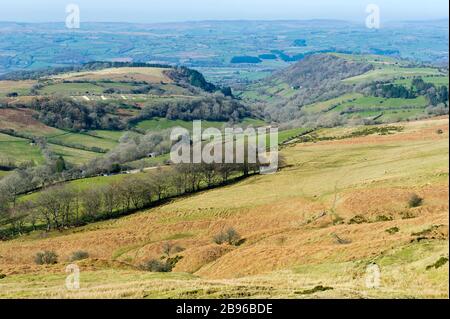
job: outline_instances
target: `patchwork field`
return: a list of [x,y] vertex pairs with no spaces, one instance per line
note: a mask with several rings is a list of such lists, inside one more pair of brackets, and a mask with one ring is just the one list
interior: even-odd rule
[[35,111],[28,109],[0,109],[0,127],[3,129],[11,129],[22,133],[35,135],[42,136],[48,136],[60,134],[64,131],[51,127],[47,126],[34,118],[33,115],[37,115]]
[[69,132],[48,126],[40,122],[33,117],[35,113],[31,110],[27,109],[0,109],[0,129],[12,129],[27,138],[17,137],[10,135],[0,133],[0,160],[13,159],[17,164],[31,160],[38,164],[45,163],[39,147],[31,144],[31,138],[36,137],[42,137],[46,138],[49,149],[56,155],[62,155],[69,163],[76,164],[82,164],[96,157],[102,156],[104,152],[111,150],[119,143],[118,141],[125,131],[103,131],[101,130],[84,133],[75,133]]
[[54,154],[58,156],[62,156],[67,162],[72,164],[79,165],[83,164],[95,158],[100,157],[104,154],[69,147],[58,145],[53,144],[49,144],[49,148]]
[[164,73],[167,69],[160,68],[136,67],[125,67],[121,68],[110,68],[102,70],[82,72],[70,73],[64,74],[53,77],[57,79],[72,80],[102,80],[125,81],[144,81],[150,83],[159,83],[162,81],[168,83],[174,82],[168,77]]
[[[281,150],[289,164],[277,174],[251,177],[239,183],[175,200],[165,205],[127,217],[58,232],[44,233],[36,232],[18,239],[0,243],[0,273],[6,276],[0,280],[0,297],[131,298],[323,298],[332,297],[363,298],[388,297],[425,298],[448,297],[448,207],[449,140],[448,117],[423,121],[398,123],[404,129],[384,135],[377,134],[311,143],[292,144]],[[150,258],[160,258],[167,241],[184,249],[178,255],[183,257],[171,273],[150,273],[139,270],[138,266]],[[88,251],[90,258],[78,263],[81,269],[81,290],[69,291],[64,287],[67,258],[76,250]],[[234,227],[243,238],[239,246],[213,244],[213,236],[228,227]],[[375,262],[381,269],[381,286],[375,290],[365,287],[366,267]],[[33,263],[34,254],[43,250],[54,250],[59,256],[60,263],[52,266],[38,266]],[[321,133],[331,136],[347,135],[358,128],[340,128]],[[422,205],[412,206],[408,203],[413,193],[423,198]]]
[[347,99],[338,104],[334,104],[332,110],[348,116],[357,116],[365,118],[375,117],[378,119],[389,121],[394,121],[405,120],[414,116],[418,116],[424,113],[425,109],[429,105],[426,99],[423,95],[413,99],[393,98],[384,98],[369,96],[365,97],[355,97],[352,99]]
[[355,93],[351,94],[346,94],[336,98],[325,101],[312,104],[308,105],[303,108],[306,112],[316,113],[317,112],[325,112],[333,108],[333,109],[338,105],[340,105],[345,102],[351,102],[355,101],[359,98],[363,97],[363,95],[358,93]]
[[[86,134],[73,133],[65,132],[64,134],[49,137],[48,140],[49,143],[60,143],[64,145],[73,145],[75,149],[77,145],[82,147],[93,148],[98,148],[104,150],[112,150],[118,143],[118,141],[110,138],[105,138],[101,136],[92,135]],[[122,132],[123,135],[126,132]]]
[[104,88],[100,86],[94,84],[88,83],[57,83],[59,84],[54,84],[46,86],[39,92],[44,95],[51,94],[70,95],[99,94],[103,94]]
[[353,84],[355,83],[368,82],[378,80],[384,80],[397,79],[401,77],[407,77],[412,78],[418,76],[424,76],[437,75],[435,76],[443,75],[437,69],[431,68],[410,68],[400,67],[395,65],[391,65],[387,64],[377,68],[373,70],[358,76],[350,78],[344,80],[344,82]]
[[[449,86],[449,77],[447,76],[426,76],[422,79],[427,83],[431,83],[437,86]],[[407,79],[396,80],[394,83],[398,85],[404,85],[408,87],[412,85],[412,79],[411,78]]]
[[446,75],[444,70],[439,70],[438,68],[420,67],[416,66],[412,68],[410,61],[387,56],[366,54],[362,55],[352,54],[346,54],[332,53],[333,55],[352,61],[368,63],[374,66],[373,70],[355,77],[345,79],[344,82],[352,83],[369,82],[375,80],[389,80],[396,79],[394,83],[410,86],[413,77],[422,77],[425,82],[432,83],[438,85],[448,85],[448,76]]
[[417,108],[424,108],[427,104],[426,98],[422,96],[417,98],[412,99],[392,98],[382,98],[370,96],[366,97],[361,97],[349,102],[344,102],[340,105],[335,108],[336,111],[347,111],[352,108],[357,110],[362,109],[369,111],[372,109],[388,109],[397,108],[399,109],[408,107]]
[[14,137],[0,133],[0,163],[11,160],[18,164],[25,162],[34,161],[35,164],[41,164],[45,161],[40,150],[37,146],[30,145],[30,141],[25,139]]
[[[344,121],[354,120],[359,121],[375,121],[383,123],[422,119],[427,117],[431,114],[446,114],[444,113],[433,113],[430,107],[446,101],[437,102],[437,98],[431,98],[431,93],[417,92],[417,88],[411,86],[414,78],[420,78],[426,83],[434,85],[434,90],[439,91],[443,85],[448,87],[448,72],[443,68],[414,65],[405,60],[379,55],[366,55],[330,53],[326,55],[321,55],[322,62],[314,62],[314,58],[305,58],[284,72],[275,73],[266,78],[252,83],[236,94],[248,103],[259,103],[267,105],[276,118],[280,117],[282,121],[299,118],[316,117],[322,118],[327,122],[327,116],[340,118]],[[345,74],[345,68],[334,72],[322,79],[319,71],[316,75],[313,70],[317,70],[320,66],[329,63],[330,56],[343,64],[364,65],[364,69],[359,70],[359,73]],[[406,95],[375,93],[374,84],[382,82],[402,86],[403,90],[413,92],[408,99]],[[311,81],[315,81],[316,91],[328,92],[317,97],[314,90],[309,91],[308,86]],[[302,70],[310,72],[305,75]]]
[[[154,119],[142,121],[138,123],[137,127],[144,130],[149,131],[157,131],[178,127],[184,128],[192,131],[193,121],[173,120],[169,120],[165,118],[154,118]],[[221,129],[229,124],[225,122],[215,121],[202,121],[202,128],[204,129],[209,127]],[[240,126],[245,127],[251,125],[257,127],[265,125],[264,121],[248,118],[242,120],[239,124]]]
[[3,97],[10,93],[14,93],[13,92],[17,93],[21,95],[25,95],[29,94],[30,90],[37,82],[33,80],[28,80],[24,81],[0,81],[0,97]]

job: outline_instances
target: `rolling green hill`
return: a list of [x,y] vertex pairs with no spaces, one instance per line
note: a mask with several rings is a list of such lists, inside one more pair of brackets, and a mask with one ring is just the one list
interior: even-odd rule
[[[372,55],[355,55],[331,53],[310,56],[290,67],[251,85],[240,92],[239,96],[250,104],[261,103],[267,117],[275,121],[284,122],[294,121],[329,125],[331,117],[336,124],[363,121],[392,122],[404,120],[422,118],[435,115],[448,113],[448,70],[444,69],[415,65],[410,62],[389,57]],[[382,96],[374,95],[370,88],[374,85],[392,85],[414,91],[413,84],[413,79],[419,79],[432,86],[434,91],[440,91],[442,87],[447,87],[447,93],[439,100],[426,93],[414,93],[412,97],[404,98],[393,96]]]
[[[3,170],[0,177],[4,177],[21,165],[36,166],[62,157],[70,169],[79,168],[77,176],[84,170],[80,167],[91,164],[96,160],[105,158],[106,154],[113,153],[121,147],[122,137],[127,141],[130,137],[144,139],[146,134],[161,134],[177,126],[191,127],[193,119],[204,120],[204,125],[221,128],[233,122],[245,125],[266,125],[263,121],[255,119],[245,106],[231,95],[231,91],[214,85],[206,81],[201,73],[183,67],[179,67],[126,63],[110,63],[94,62],[76,67],[11,74],[7,76],[8,80],[0,81],[0,134],[12,141],[2,141],[0,161],[7,163],[8,171]],[[146,165],[153,166],[167,161],[167,156],[160,153],[160,157],[145,161]],[[134,167],[136,161],[146,155],[133,155],[128,159],[118,160],[122,166],[128,162]]]
[[[101,158],[120,147],[122,137],[129,141],[128,135],[141,138],[146,134],[161,134],[176,126],[190,128],[193,119],[204,119],[203,127],[223,128],[231,121],[242,126],[262,126],[273,121],[286,128],[332,126],[348,123],[375,122],[392,122],[420,118],[445,113],[445,108],[432,106],[427,96],[418,95],[413,98],[404,98],[373,96],[369,89],[372,83],[389,83],[409,89],[417,76],[437,87],[448,86],[448,78],[443,69],[415,66],[406,61],[384,56],[329,53],[307,56],[301,61],[249,86],[237,93],[239,99],[217,93],[223,89],[207,82],[199,72],[183,68],[137,64],[91,63],[74,70],[70,69],[25,73],[8,76],[8,80],[0,81],[0,126],[2,134],[21,141],[13,151],[4,141],[1,156],[3,161],[15,162],[14,167],[25,162],[34,166],[45,162],[42,147],[30,146],[38,139],[45,139],[47,149],[54,158],[62,156],[69,165],[80,166]],[[147,159],[136,165],[136,157],[129,160],[131,166],[140,165],[153,165],[167,161],[167,155],[153,159]],[[288,130],[280,135],[291,136]],[[4,171],[2,177],[9,173]]]

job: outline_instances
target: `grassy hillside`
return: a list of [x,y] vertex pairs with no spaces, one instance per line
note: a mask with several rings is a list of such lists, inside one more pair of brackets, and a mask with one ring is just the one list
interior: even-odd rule
[[[65,183],[79,190],[83,190],[93,185],[96,186],[102,186],[110,184],[114,182],[119,182],[124,178],[126,178],[127,174],[118,174],[120,175],[100,176],[79,179]],[[68,148],[55,145],[51,145],[51,149],[58,155],[61,155],[69,161],[77,164],[81,164],[98,157],[98,154]],[[146,167],[148,172],[149,171],[170,161],[170,154],[164,154],[151,158],[146,158],[127,163],[132,169],[133,173],[137,173],[142,167]],[[280,145],[285,144],[301,136],[310,131],[305,128],[298,128],[279,131],[278,136],[278,142]],[[20,201],[34,200],[40,193],[40,191],[29,194],[20,197]],[[176,121],[172,121],[178,126],[183,127],[189,130],[192,128],[192,123],[185,123]],[[260,122],[249,119],[245,121],[248,124],[258,123]],[[213,123],[206,123],[212,125],[208,127],[215,127]],[[270,143],[268,135],[267,137],[267,145]],[[157,128],[151,127],[150,130],[151,131]],[[168,124],[172,124],[169,120]],[[221,126],[216,127],[221,129]],[[166,121],[161,122],[166,123]]]
[[[6,133],[2,134],[3,138],[20,142],[11,147],[4,141],[0,158],[10,158],[17,162],[16,164],[29,160],[34,160],[36,164],[43,164],[44,160],[38,147],[31,145],[32,139],[36,137],[46,138],[49,148],[57,155],[61,155],[65,157],[69,163],[76,164],[81,164],[86,162],[93,158],[102,156],[104,151],[111,150],[117,145],[119,138],[126,132],[95,131],[80,133],[70,132],[48,126],[36,120],[36,113],[28,109],[20,109],[12,108],[10,109],[0,109],[0,128],[3,130],[12,130],[25,138],[12,136]],[[91,151],[96,148],[98,151]]]
[[384,98],[370,96],[357,98],[351,101],[346,101],[334,108],[333,111],[352,116],[356,115],[364,118],[377,117],[378,120],[392,121],[405,120],[414,116],[414,115],[418,116],[424,113],[424,110],[428,105],[425,97],[421,96],[414,99],[392,98]]
[[351,60],[340,57],[330,54],[318,54],[305,57],[303,60],[264,79],[245,89],[241,96],[250,100],[278,102],[276,98],[283,100],[294,99],[304,94],[310,89],[314,89],[320,94],[326,82],[338,82],[344,79],[363,74],[365,74],[374,68],[370,63]]
[[437,76],[443,74],[438,70],[433,68],[413,67],[401,67],[394,65],[388,65],[390,64],[380,66],[373,70],[361,75],[345,79],[344,82],[352,84],[367,82],[378,80],[390,80],[398,78],[403,77],[411,78],[419,76]]
[[[365,128],[340,128],[323,130],[320,134],[333,137],[327,141],[293,144],[282,149],[289,165],[277,174],[251,177],[237,184],[175,200],[163,206],[121,219],[93,224],[80,228],[46,234],[34,233],[19,239],[0,243],[0,272],[7,276],[0,280],[0,297],[135,298],[234,298],[250,297],[323,298],[329,297],[366,298],[382,297],[435,298],[448,296],[448,263],[438,261],[448,257],[448,202],[449,144],[448,118],[400,123],[402,129],[385,134],[381,128],[368,135],[355,134],[350,138],[337,139]],[[150,258],[160,258],[167,241],[184,248],[178,255],[183,256],[172,273],[149,273],[135,268]],[[87,251],[91,258],[77,263],[81,268],[81,290],[71,292],[63,288],[68,256],[77,249]],[[237,246],[213,244],[213,237],[226,227],[234,227],[244,240]],[[366,266],[374,262],[381,268],[381,288],[369,289],[365,287]],[[51,266],[38,266],[33,263],[35,253],[42,250],[55,250],[61,263]],[[423,202],[414,208],[410,203],[412,193],[423,198]]]
[[66,73],[62,75],[57,75],[53,78],[68,80],[97,80],[120,81],[143,81],[149,83],[160,83],[161,81],[169,83],[173,82],[164,72],[168,69],[153,67],[152,68],[146,67],[123,67],[121,68],[109,68],[101,70],[70,73]]
[[331,53],[308,57],[288,68],[280,71],[247,87],[240,92],[240,97],[249,103],[259,103],[264,105],[265,114],[276,121],[285,122],[296,120],[305,122],[305,118],[317,123],[328,122],[327,117],[341,117],[341,122],[356,121],[365,121],[392,122],[411,119],[420,119],[437,113],[426,109],[430,106],[435,106],[423,92],[411,98],[400,98],[393,96],[382,98],[372,92],[369,88],[376,83],[393,84],[406,90],[411,90],[413,79],[420,78],[426,83],[432,83],[437,91],[442,86],[448,87],[448,71],[437,68],[419,66],[406,61],[384,56],[370,55],[356,55]]
[[[2,133],[11,137],[20,138],[22,142],[13,150],[3,143],[0,159],[9,158],[17,159],[16,167],[25,159],[34,160],[36,164],[43,164],[41,151],[37,147],[30,153],[28,144],[38,139],[45,139],[49,150],[57,157],[62,156],[70,165],[82,165],[113,150],[119,145],[120,138],[125,134],[143,135],[150,132],[159,133],[164,130],[178,126],[191,128],[193,119],[204,119],[204,126],[221,128],[232,120],[239,122],[243,125],[266,125],[263,121],[251,118],[244,106],[231,96],[225,96],[218,93],[222,88],[207,82],[199,72],[190,69],[152,66],[140,66],[124,64],[120,67],[112,67],[109,63],[98,63],[81,65],[77,71],[61,72],[57,69],[27,74],[16,75],[18,80],[0,80],[0,128]],[[205,120],[209,116],[211,120]]]

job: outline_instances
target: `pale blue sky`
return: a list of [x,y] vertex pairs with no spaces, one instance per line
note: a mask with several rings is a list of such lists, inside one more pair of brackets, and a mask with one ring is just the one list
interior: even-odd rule
[[448,18],[449,0],[305,0],[125,0],[119,1],[102,0],[0,0],[0,21],[42,22],[65,21],[65,6],[70,3],[77,3],[80,7],[82,21],[132,22],[147,23],[173,21],[206,20],[255,19],[269,20],[276,19],[334,19],[358,21],[364,22],[366,5],[371,3],[378,4],[381,10],[381,17],[383,21],[402,20],[422,20]]

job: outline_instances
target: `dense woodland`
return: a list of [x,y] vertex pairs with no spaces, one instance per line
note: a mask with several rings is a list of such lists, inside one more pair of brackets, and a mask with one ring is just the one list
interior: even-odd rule
[[235,99],[225,97],[220,94],[216,94],[212,95],[205,95],[189,99],[183,99],[163,101],[156,104],[145,106],[140,113],[140,115],[130,120],[131,124],[136,123],[142,120],[149,119],[156,117],[164,117],[171,120],[176,120],[178,119],[188,121],[202,119],[202,120],[219,121],[223,121],[225,122],[232,121],[236,122],[243,118],[251,115],[250,111],[245,106]]
[[116,112],[114,107],[103,103],[80,103],[68,98],[48,97],[34,98],[29,105],[23,105],[38,112],[38,120],[50,126],[66,130],[72,130],[76,131],[98,129],[105,129],[120,130],[126,126],[121,121],[118,116],[112,115]]
[[173,80],[177,83],[183,84],[188,84],[202,89],[207,92],[214,92],[220,89],[212,83],[207,82],[203,75],[199,72],[185,67],[177,67],[166,71],[165,73]]
[[36,111],[36,119],[49,126],[71,131],[82,131],[99,129],[114,130],[123,130],[143,120],[151,119],[155,117],[166,118],[172,120],[205,120],[229,122],[237,122],[245,117],[251,116],[249,109],[237,100],[219,93],[209,94],[201,93],[196,97],[161,100],[157,103],[149,103],[139,110],[139,114],[130,118],[124,118],[119,115],[117,106],[103,102],[80,102],[72,99],[53,96],[39,97],[34,98],[30,103],[23,103],[15,104],[14,107],[29,108]]
[[250,64],[261,63],[262,61],[259,57],[247,56],[236,56],[231,59],[230,63],[235,64],[246,63]]
[[410,88],[406,88],[405,86],[401,85],[389,84],[377,83],[373,84],[370,88],[370,94],[374,96],[382,97],[387,98],[402,98],[409,99],[416,98],[419,96],[425,96],[430,104],[430,105],[435,106],[442,103],[447,105],[449,97],[448,90],[446,86],[440,86],[438,87],[431,83],[426,83],[422,78],[418,77],[412,80],[412,84]]

